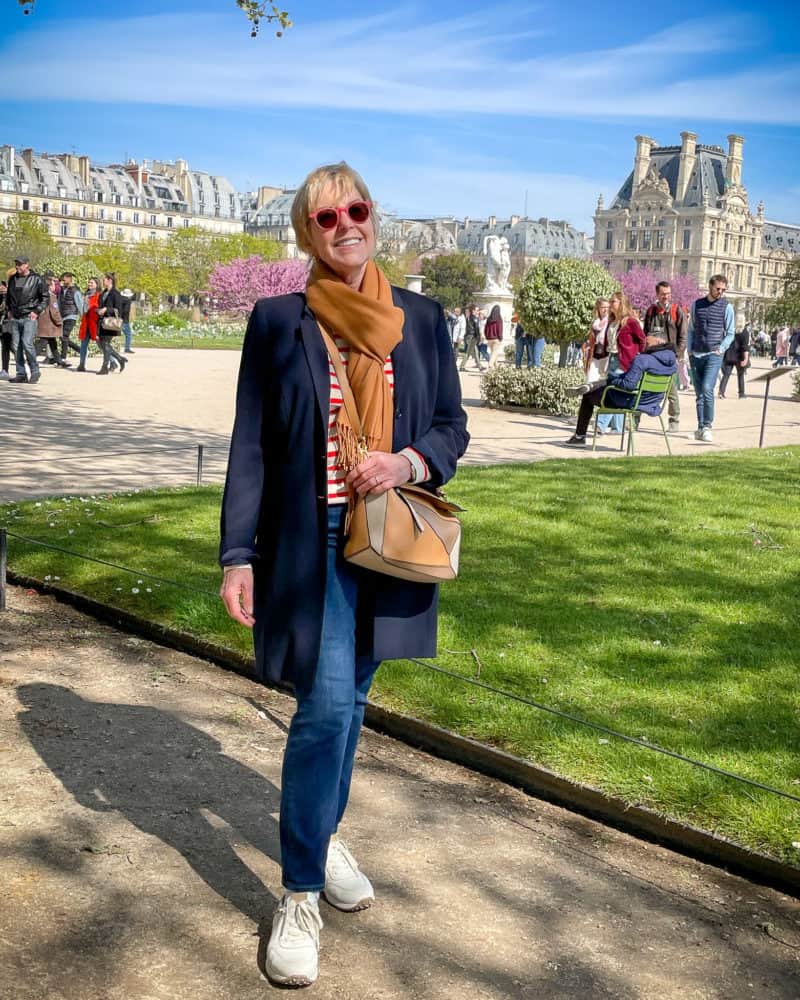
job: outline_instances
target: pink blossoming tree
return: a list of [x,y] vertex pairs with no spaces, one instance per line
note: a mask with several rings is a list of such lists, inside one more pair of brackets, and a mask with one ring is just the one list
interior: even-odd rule
[[687,275],[672,276],[643,267],[638,267],[628,272],[619,274],[614,276],[636,310],[645,311],[655,300],[655,284],[663,279],[669,281],[672,289],[672,302],[680,305],[687,310],[693,302],[705,294],[697,284],[695,279]]
[[215,307],[224,311],[245,314],[250,312],[258,299],[303,291],[306,286],[308,274],[308,264],[298,260],[268,262],[258,255],[245,259],[237,259],[225,264],[219,264],[214,267],[209,278],[209,292],[214,300]]

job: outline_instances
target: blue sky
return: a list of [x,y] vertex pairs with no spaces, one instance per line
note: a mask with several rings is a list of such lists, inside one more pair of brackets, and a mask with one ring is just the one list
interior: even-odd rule
[[753,206],[763,198],[768,218],[800,224],[800,29],[790,1],[702,7],[680,0],[642,12],[644,4],[622,0],[611,7],[590,2],[478,3],[471,0],[426,2],[285,0],[296,25],[279,41],[266,26],[255,41],[233,0],[140,0],[135,7],[115,0],[88,5],[66,0],[37,0],[34,14],[24,17],[13,0],[4,0],[0,17],[0,88],[6,95],[0,141],[50,152],[77,150],[102,163],[134,158],[187,159],[192,167],[224,174],[242,191],[261,184],[294,185],[316,164],[345,158],[361,171],[380,203],[403,214],[508,215],[528,208],[528,215],[564,218],[589,231],[598,192],[609,201],[633,165],[634,135],[644,132],[662,144],[678,144],[681,129],[696,131],[700,141],[725,146],[731,131],[745,136],[744,177]]

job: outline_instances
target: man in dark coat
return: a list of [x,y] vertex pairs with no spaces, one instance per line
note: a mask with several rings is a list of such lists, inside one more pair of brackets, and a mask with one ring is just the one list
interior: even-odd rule
[[[663,280],[655,285],[656,301],[646,312],[643,323],[643,328],[646,335],[660,328],[664,330],[667,341],[673,346],[678,362],[685,355],[687,340],[687,323],[684,311],[679,304],[671,302],[672,289],[669,281]],[[670,389],[668,404],[669,423],[668,430],[672,433],[678,432],[680,427],[680,405],[677,380],[674,380]]]
[[738,394],[740,399],[746,398],[745,385],[745,373],[749,363],[750,353],[750,328],[746,325],[743,329],[737,332],[732,343],[723,355],[722,376],[719,387],[719,397],[724,398],[730,376],[735,369],[738,385]]
[[[646,337],[646,349],[636,356],[627,370],[614,372],[605,383],[596,384],[583,393],[575,433],[565,444],[572,445],[585,445],[588,427],[595,407],[599,406],[608,385],[625,391],[617,392],[612,388],[606,397],[606,402],[609,406],[625,409],[633,409],[635,393],[644,374],[649,373],[662,376],[674,376],[677,370],[674,346],[666,340],[664,329],[659,329]],[[639,401],[638,411],[655,416],[660,412],[663,400],[663,393],[643,392]],[[578,387],[576,391],[588,389],[586,385]]]
[[[27,257],[21,256],[15,259],[15,274],[9,279],[6,299],[8,316],[12,338],[12,349],[15,353],[16,363],[16,377],[9,381],[17,383],[38,382],[40,378],[39,366],[36,358],[35,341],[37,334],[39,317],[49,304],[49,291],[41,276],[32,271]],[[30,368],[30,380],[26,371],[26,360]]]

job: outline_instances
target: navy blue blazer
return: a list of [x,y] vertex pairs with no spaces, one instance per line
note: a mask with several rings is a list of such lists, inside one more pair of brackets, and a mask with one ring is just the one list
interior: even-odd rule
[[[255,580],[254,635],[257,673],[265,682],[313,677],[319,652],[326,576],[327,493],[327,444],[330,384],[327,353],[317,323],[302,293],[259,300],[251,314],[242,351],[235,416],[221,516],[220,562],[223,566],[247,561],[253,564]],[[393,302],[404,311],[403,339],[391,353],[395,378],[393,451],[412,445],[425,459],[431,475],[430,486],[443,485],[454,475],[458,458],[464,453],[469,439],[451,343],[441,306],[420,295],[393,287]],[[359,592],[357,648],[377,660],[436,655],[437,587],[365,572],[368,578]]]

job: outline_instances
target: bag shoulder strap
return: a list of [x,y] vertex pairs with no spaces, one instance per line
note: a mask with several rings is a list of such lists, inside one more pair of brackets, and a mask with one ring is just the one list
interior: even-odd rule
[[351,424],[358,437],[363,440],[364,436],[363,429],[350,383],[338,349],[332,338],[319,321],[318,324],[319,328],[329,356],[334,368],[342,393],[344,406]]

